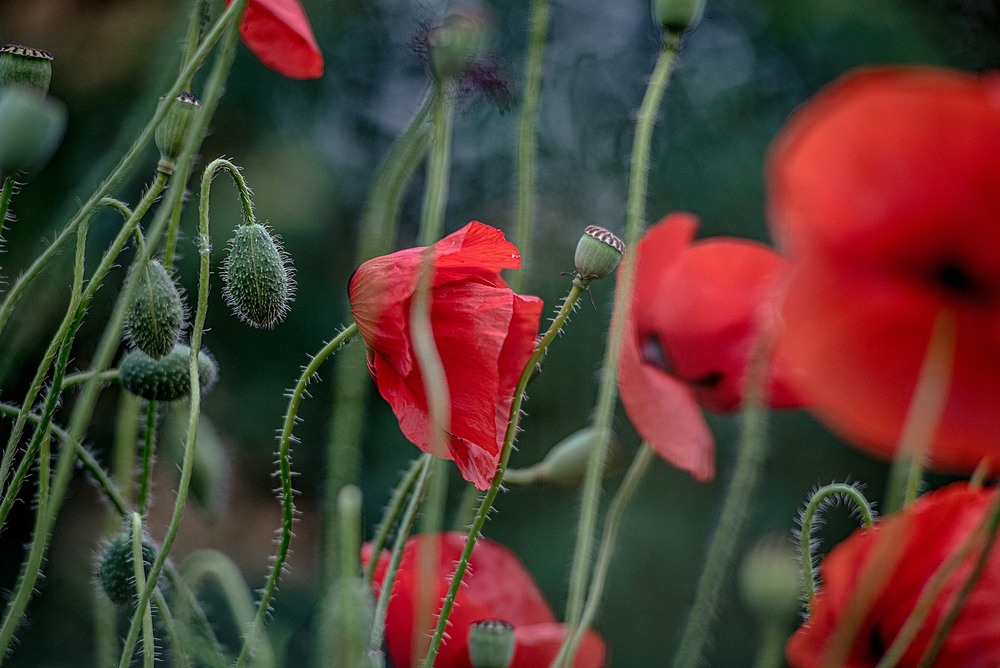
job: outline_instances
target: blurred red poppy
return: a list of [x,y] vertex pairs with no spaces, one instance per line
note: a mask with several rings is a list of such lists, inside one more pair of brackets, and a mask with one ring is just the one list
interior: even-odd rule
[[[240,35],[247,48],[268,68],[293,79],[312,79],[320,77],[323,72],[323,58],[312,31],[307,15],[298,0],[250,0],[244,13],[240,27]],[[226,0],[227,7],[233,0]]]
[[[516,247],[506,241],[501,231],[478,222],[474,222],[434,244],[434,274],[431,292],[431,319],[435,342],[444,368],[451,401],[451,422],[447,440],[450,459],[454,459],[463,477],[481,490],[489,487],[497,467],[517,381],[534,348],[543,304],[538,297],[516,295],[500,277],[500,269],[517,269],[521,262]],[[409,330],[410,305],[423,259],[424,248],[412,248],[367,261],[356,271],[349,284],[350,307],[369,354],[369,369],[383,398],[390,404],[406,437],[424,451],[429,451],[431,439],[428,406],[420,370],[411,346]]]
[[[511,668],[547,668],[556,656],[565,636],[565,626],[557,622],[535,583],[515,555],[501,545],[481,538],[477,543],[450,616],[448,630],[435,662],[436,668],[472,668],[467,643],[470,627],[477,622],[492,619],[502,620],[515,627],[516,648]],[[421,543],[428,537],[418,535],[407,540],[389,603],[385,634],[389,658],[396,667],[410,665],[413,634],[414,598],[419,574],[417,569]],[[446,595],[455,566],[465,546],[465,533],[447,532],[434,537],[440,542],[435,600],[439,602]],[[599,635],[589,630],[582,639],[574,668],[599,668],[604,665],[605,647]],[[373,585],[378,595],[389,561],[388,551],[379,556]],[[371,557],[370,546],[365,544],[362,557],[366,564]]]
[[[651,228],[637,246],[634,291],[619,363],[619,387],[625,409],[642,438],[669,463],[690,473],[700,481],[714,477],[714,442],[697,404],[724,413],[739,409],[745,374],[754,343],[761,332],[774,327],[772,310],[785,269],[784,260],[766,245],[730,237],[692,242],[698,223],[696,216],[675,212]],[[790,373],[780,346],[772,357],[768,395],[771,407],[788,407],[799,403],[787,380]]]
[[823,420],[868,451],[883,458],[892,458],[936,318],[943,310],[951,313],[956,324],[955,354],[948,397],[930,454],[930,466],[942,471],[971,472],[984,456],[1000,460],[1000,282],[1000,76],[979,77],[937,68],[867,69],[844,77],[814,98],[792,117],[773,148],[769,163],[771,225],[795,266],[783,312],[790,358],[805,371],[802,391]]
[[[922,496],[901,512],[884,518],[872,529],[860,529],[832,550],[819,566],[821,585],[816,597],[814,614],[791,638],[786,646],[786,657],[793,668],[818,666],[827,650],[827,642],[843,615],[863,570],[885,536],[899,541],[903,556],[885,576],[881,588],[870,593],[873,602],[844,664],[848,668],[874,667],[892,644],[915,605],[923,589],[940,565],[953,554],[985,516],[997,492],[957,483]],[[993,549],[984,570],[948,634],[934,665],[946,666],[981,667],[1000,665],[1000,617],[997,613],[996,602],[1000,596],[1000,550]],[[974,550],[947,580],[932,604],[922,627],[897,666],[917,667],[942,620],[968,576],[978,556],[978,550]]]

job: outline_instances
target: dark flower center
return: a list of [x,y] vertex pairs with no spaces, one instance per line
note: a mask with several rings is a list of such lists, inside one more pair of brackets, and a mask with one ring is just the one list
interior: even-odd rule
[[647,333],[640,338],[640,354],[643,362],[679,379],[696,388],[705,389],[712,389],[720,385],[724,378],[722,373],[714,370],[693,378],[688,378],[679,374],[659,338],[654,333]]
[[984,301],[989,299],[990,291],[987,285],[960,263],[953,259],[947,259],[932,269],[931,279],[934,284],[948,296],[961,299],[977,301]]

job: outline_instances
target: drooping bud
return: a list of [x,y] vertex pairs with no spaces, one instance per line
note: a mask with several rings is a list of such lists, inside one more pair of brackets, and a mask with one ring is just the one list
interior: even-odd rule
[[430,29],[426,37],[431,69],[438,81],[448,81],[460,77],[471,63],[486,50],[492,35],[492,19],[489,12],[485,7],[470,4],[445,16],[441,24]]
[[[104,592],[115,605],[126,608],[133,605],[138,594],[135,585],[135,569],[133,556],[132,535],[129,531],[123,531],[114,537],[102,553],[98,567],[98,578]],[[157,550],[150,537],[142,536],[142,550],[144,570],[147,575],[156,557]]]
[[185,320],[185,308],[179,290],[167,271],[159,260],[153,259],[145,263],[138,271],[136,291],[125,317],[125,332],[133,344],[152,358],[158,359],[169,353],[177,342]]
[[[597,442],[598,435],[597,430],[591,427],[586,427],[568,436],[554,446],[537,466],[539,470],[538,480],[542,482],[549,482],[566,485],[572,485],[579,484],[584,479],[591,454]],[[613,454],[617,451],[617,441],[614,434],[609,434],[610,444],[609,452]]]
[[167,111],[155,131],[155,142],[160,154],[160,161],[157,167],[159,171],[168,174],[172,173],[177,159],[180,155],[187,132],[200,108],[200,101],[193,95],[187,92],[181,92],[177,97],[169,102]]
[[698,24],[704,11],[705,0],[653,0],[652,9],[654,21],[666,31],[678,34],[693,28]]
[[5,88],[11,86],[18,86],[35,91],[43,96],[47,93],[50,85],[52,73],[52,54],[43,50],[12,44],[6,44],[0,48],[0,88]]
[[468,646],[469,657],[473,668],[508,668],[512,662],[516,645],[515,630],[513,626],[505,621],[497,619],[490,619],[477,622],[471,625],[469,629]]
[[609,231],[598,226],[588,226],[579,240],[575,253],[575,259],[576,271],[580,278],[592,280],[600,279],[611,273],[618,265],[624,253],[625,247],[621,239]]
[[66,109],[59,101],[41,96],[29,89],[19,86],[10,86],[0,89],[0,176],[7,176],[16,171],[31,172],[41,168],[47,163],[61,142],[66,126]]
[[740,567],[739,586],[744,603],[762,622],[785,625],[794,620],[801,607],[802,586],[800,565],[795,551],[786,536],[776,534],[766,536],[759,540],[746,555]]
[[[133,394],[149,400],[164,401],[174,401],[190,395],[191,388],[188,363],[191,349],[184,344],[176,344],[171,352],[159,359],[155,359],[138,349],[130,351],[124,356],[119,366],[122,385]],[[198,355],[199,379],[201,391],[208,392],[217,380],[218,368],[213,358],[203,350]]]
[[284,319],[294,296],[294,279],[290,259],[266,227],[258,223],[240,225],[229,245],[229,254],[225,261],[222,273],[224,284],[223,295],[233,311],[240,319],[254,327],[271,328]]

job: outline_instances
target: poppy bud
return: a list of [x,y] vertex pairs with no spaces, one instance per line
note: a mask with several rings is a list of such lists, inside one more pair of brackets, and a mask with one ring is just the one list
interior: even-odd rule
[[705,0],[653,0],[652,7],[654,21],[668,32],[680,33],[695,27],[700,20],[704,10]]
[[474,623],[469,629],[468,646],[469,657],[473,668],[507,668],[511,665],[516,645],[515,631],[512,625],[502,620],[496,619],[489,619]]
[[229,245],[229,254],[223,267],[224,297],[236,316],[251,326],[271,328],[285,318],[294,294],[293,270],[288,256],[266,227],[257,223],[240,225]]
[[[104,592],[115,605],[125,607],[131,606],[137,595],[135,584],[132,535],[129,531],[123,531],[114,537],[104,550],[101,556],[98,571],[98,578]],[[142,552],[145,572],[147,575],[156,556],[156,548],[151,539],[143,534],[142,541]]]
[[446,81],[460,77],[474,60],[484,52],[491,35],[491,21],[487,12],[477,7],[471,7],[465,11],[449,13],[441,24],[429,30],[426,37],[431,67],[436,78],[440,81]]
[[588,226],[579,240],[575,253],[575,260],[576,270],[579,276],[584,279],[600,279],[611,273],[618,265],[623,255],[625,247],[621,239],[606,229],[596,226]]
[[0,89],[15,85],[36,91],[44,96],[48,91],[52,74],[52,54],[46,51],[13,44],[6,44],[0,48]]
[[[538,481],[543,482],[549,482],[566,485],[572,485],[579,484],[584,478],[590,457],[597,440],[597,432],[594,428],[586,427],[572,434],[555,445],[538,466],[539,472]],[[613,454],[617,448],[617,443],[613,433],[610,437],[610,450]]]
[[125,316],[125,332],[134,345],[151,357],[158,359],[169,353],[177,342],[185,319],[185,310],[179,290],[160,261],[154,259],[147,262],[139,271],[138,282],[134,297]]
[[[159,359],[154,359],[141,350],[133,350],[127,353],[122,360],[119,367],[122,385],[133,394],[149,400],[166,401],[174,401],[190,395],[189,361],[190,349],[187,345],[176,344],[171,352]],[[204,351],[200,351],[198,359],[200,384],[203,392],[209,391],[217,379],[218,369],[216,362]]]
[[168,103],[168,109],[155,131],[155,142],[160,154],[159,171],[168,174],[172,173],[176,161],[180,155],[187,132],[200,107],[200,101],[194,96],[188,92],[181,92],[176,98]]
[[0,175],[8,175],[15,171],[29,172],[39,169],[47,163],[61,142],[66,126],[66,108],[58,101],[37,95],[34,91],[20,86],[10,86],[0,89]]
[[794,619],[801,606],[801,568],[795,551],[786,536],[776,534],[767,536],[758,541],[745,557],[740,567],[739,584],[744,603],[761,621],[783,625]]
[[344,666],[361,665],[370,656],[370,630],[374,615],[375,604],[372,591],[360,577],[341,577],[334,583],[332,602],[333,641],[334,655],[330,665]]

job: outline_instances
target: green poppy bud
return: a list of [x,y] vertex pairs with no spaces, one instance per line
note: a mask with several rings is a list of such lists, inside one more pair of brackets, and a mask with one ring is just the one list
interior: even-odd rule
[[240,225],[229,245],[229,254],[223,267],[224,297],[236,316],[251,326],[270,328],[283,320],[289,309],[289,304],[293,298],[295,285],[290,259],[266,227],[257,223],[249,225]]
[[158,170],[167,174],[171,174],[182,149],[185,137],[192,122],[200,107],[200,101],[194,96],[187,92],[181,92],[176,98],[168,103],[168,109],[155,131],[155,142],[160,154],[160,160]]
[[341,577],[334,583],[332,592],[333,654],[329,665],[344,666],[365,665],[370,653],[370,632],[374,614],[375,603],[371,588],[365,584],[361,577]]
[[52,54],[43,50],[12,44],[6,44],[0,48],[0,88],[12,86],[20,86],[37,92],[44,96],[48,91],[50,85],[52,73]]
[[621,239],[606,229],[596,226],[588,226],[585,230],[578,243],[575,254],[575,260],[576,270],[580,278],[594,280],[603,278],[615,270],[624,254],[625,246]]
[[[98,569],[98,578],[104,592],[115,605],[126,608],[132,605],[138,594],[135,585],[135,573],[133,556],[132,535],[129,531],[123,531],[114,537],[104,550],[100,558]],[[142,539],[142,551],[145,573],[148,575],[157,551],[151,539],[144,535]]]
[[28,89],[20,86],[10,86],[0,89],[0,176],[11,175],[14,171],[31,172],[41,168],[48,162],[61,142],[66,128],[66,108],[56,100],[40,96]]
[[430,29],[426,37],[431,68],[438,81],[446,81],[460,77],[472,62],[484,52],[492,36],[492,21],[490,15],[483,7],[471,6],[448,14],[443,20],[441,24]]
[[652,7],[654,21],[665,30],[674,33],[681,33],[695,27],[700,20],[705,8],[705,0],[653,0]]
[[185,308],[178,288],[160,261],[154,259],[147,262],[138,272],[136,291],[125,317],[125,333],[134,345],[151,357],[158,359],[169,353],[177,342],[185,320]]
[[[133,394],[149,400],[166,401],[175,401],[189,395],[191,390],[188,363],[191,348],[182,344],[176,344],[171,352],[159,359],[155,359],[138,349],[130,351],[124,356],[119,366],[122,385]],[[201,392],[208,392],[217,380],[218,368],[213,358],[202,350],[199,354],[198,361]]]
[[786,625],[793,621],[801,608],[802,595],[801,568],[796,552],[787,536],[775,534],[762,537],[746,555],[740,567],[739,578],[739,587],[744,603],[762,622]]
[[516,646],[515,631],[512,625],[502,620],[491,619],[476,622],[469,628],[468,647],[469,656],[473,668],[508,668],[512,662]]

